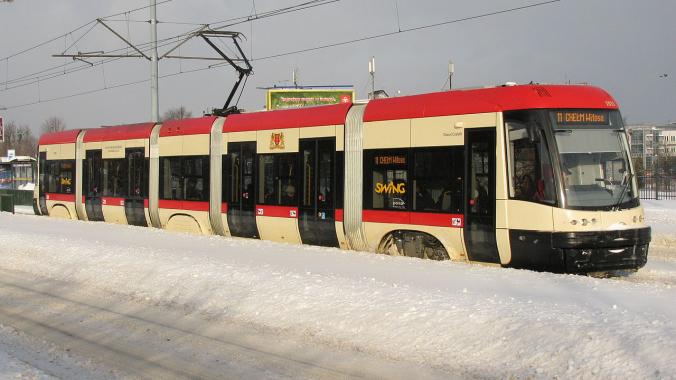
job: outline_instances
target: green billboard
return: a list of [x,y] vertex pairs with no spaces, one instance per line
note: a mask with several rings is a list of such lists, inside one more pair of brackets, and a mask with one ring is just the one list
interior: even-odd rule
[[298,108],[323,105],[345,103],[350,103],[354,101],[354,90],[350,89],[293,89],[269,89],[267,96],[267,110]]

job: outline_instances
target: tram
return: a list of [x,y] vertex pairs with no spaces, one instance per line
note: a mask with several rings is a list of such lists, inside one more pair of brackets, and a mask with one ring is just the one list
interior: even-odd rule
[[616,101],[601,88],[577,85],[509,85],[487,88],[460,90],[308,108],[249,113],[67,131],[43,135],[39,142],[39,181],[34,193],[34,205],[41,215],[162,228],[180,231],[323,246],[433,259],[477,262],[508,267],[574,273],[641,268],[646,262],[651,233],[640,204],[623,124]]

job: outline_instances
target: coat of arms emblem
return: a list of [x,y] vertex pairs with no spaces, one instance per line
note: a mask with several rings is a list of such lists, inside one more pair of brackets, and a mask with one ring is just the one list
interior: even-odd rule
[[272,133],[271,136],[270,145],[270,149],[284,149],[285,147],[284,141],[284,137],[283,133]]

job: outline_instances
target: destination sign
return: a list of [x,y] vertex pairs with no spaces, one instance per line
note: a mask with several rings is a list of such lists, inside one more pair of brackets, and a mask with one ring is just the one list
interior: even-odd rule
[[375,165],[406,165],[406,156],[404,155],[388,155],[384,156],[376,156],[374,157],[374,161]]
[[609,125],[609,114],[607,111],[585,110],[583,111],[558,111],[554,112],[556,123],[559,125],[575,125],[579,126],[586,125]]

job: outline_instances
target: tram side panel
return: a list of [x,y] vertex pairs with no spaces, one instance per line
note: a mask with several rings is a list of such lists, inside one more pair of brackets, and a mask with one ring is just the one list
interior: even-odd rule
[[134,224],[144,226],[150,225],[147,213],[147,160],[149,148],[149,139],[132,139],[126,140],[95,142],[85,142],[84,147],[85,151],[83,196],[85,203],[85,209],[89,220],[121,224]]
[[349,245],[345,234],[344,221],[344,209],[345,187],[345,131],[346,125],[342,124],[340,125],[336,125],[335,131],[336,153],[336,163],[335,167],[336,173],[335,222],[335,228],[339,246],[342,249],[349,249]]
[[256,141],[257,163],[256,172],[258,178],[255,191],[256,199],[256,222],[261,239],[273,241],[300,244],[301,240],[298,225],[299,210],[298,206],[299,194],[298,181],[300,167],[298,162],[299,140],[299,128],[288,128],[276,130],[262,130],[256,131]]
[[[343,125],[346,113],[350,110],[351,103],[332,106],[253,113],[228,116],[223,127],[223,144],[225,145],[222,164],[222,220],[231,236],[262,239],[280,242],[336,247],[342,246],[347,247],[342,229],[342,175]],[[339,132],[341,140],[335,139]]]
[[[495,129],[496,113],[364,122],[364,200],[363,223],[370,250],[375,251],[386,249],[383,245],[391,236],[400,237],[397,249],[402,252],[401,245],[416,244],[415,239],[423,239],[422,245],[434,246],[434,239],[442,244],[449,258],[456,260],[467,260],[466,239],[463,233],[466,226],[466,215],[485,205],[478,204],[481,185],[488,194],[486,187],[495,185],[495,170],[488,172],[475,172],[468,170],[470,162],[466,157],[465,130]],[[474,239],[481,239],[478,244],[485,245],[495,241],[495,207],[489,207],[485,217],[492,228],[470,236]],[[487,154],[496,157],[497,151],[494,147]],[[432,258],[443,258],[435,250]],[[483,196],[481,202],[485,203],[491,200]],[[411,253],[411,249],[404,247],[403,251]],[[418,251],[415,255],[428,255]],[[402,231],[405,235],[396,235]]]
[[326,125],[300,128],[299,151],[298,155],[299,165],[299,219],[298,223],[301,240],[305,244],[333,247],[341,247],[340,239],[345,244],[341,226],[342,222],[338,222],[342,209],[342,176],[343,170],[342,159],[342,145],[338,146],[337,140],[338,130],[342,131],[343,125]]
[[208,127],[206,133],[185,135],[179,134],[163,133],[168,124],[163,125],[159,140],[159,198],[158,205],[161,227],[171,230],[201,234],[213,234],[209,217],[210,169],[209,142],[210,136],[208,131],[213,120],[208,122]]
[[47,211],[43,214],[59,218],[77,219],[77,214],[75,208],[75,200],[76,186],[78,186],[78,178],[76,178],[76,159],[75,151],[76,145],[73,141],[72,143],[41,145],[39,149],[40,156],[45,158],[40,167],[40,176],[43,181],[42,188],[44,191],[44,203]]
[[221,219],[227,236],[259,239],[260,235],[256,221],[256,199],[255,184],[257,179],[256,172],[256,131],[223,132],[221,187],[222,194]]

